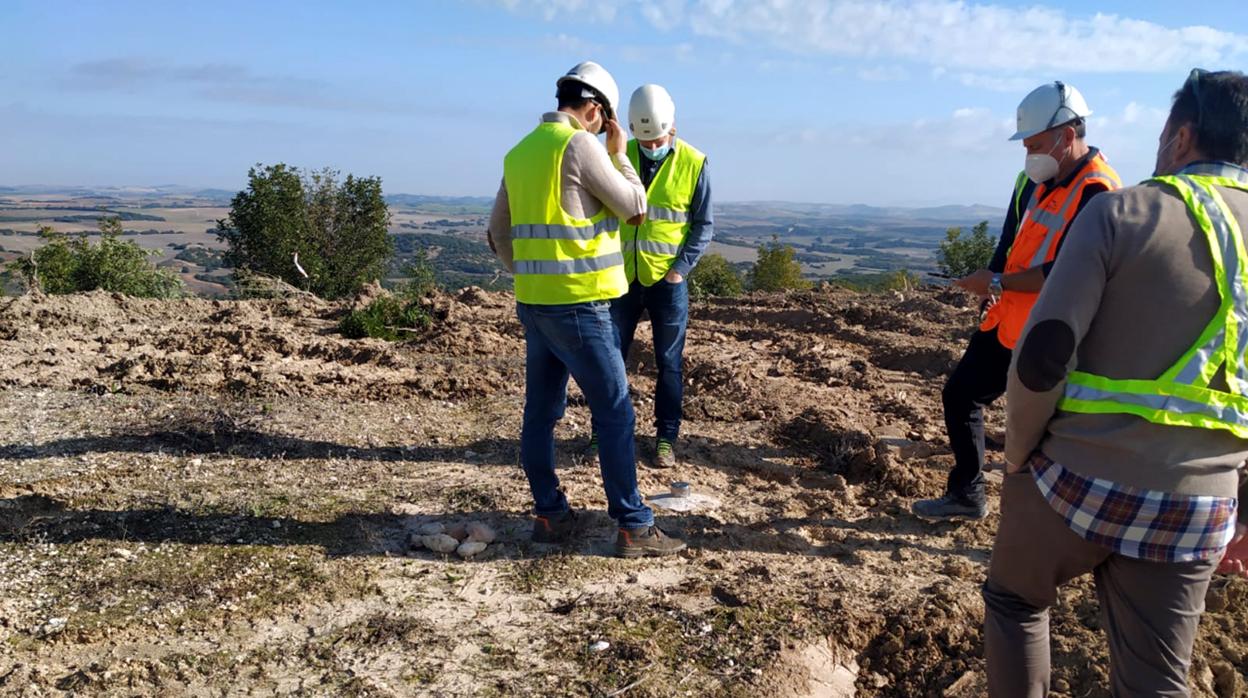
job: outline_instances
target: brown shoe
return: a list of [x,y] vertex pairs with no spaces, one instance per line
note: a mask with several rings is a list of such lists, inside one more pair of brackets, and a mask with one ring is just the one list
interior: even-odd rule
[[659,468],[672,468],[676,466],[677,462],[674,450],[674,442],[661,438],[656,440],[655,452],[655,456],[651,463],[652,467]]
[[657,557],[666,556],[675,554],[686,549],[687,545],[684,541],[669,536],[655,526],[643,529],[619,529],[616,544],[616,555],[624,558]]
[[543,544],[560,544],[568,542],[574,535],[579,532],[582,524],[581,519],[575,511],[570,510],[559,516],[554,517],[540,516],[535,516],[533,526],[531,538],[532,542]]

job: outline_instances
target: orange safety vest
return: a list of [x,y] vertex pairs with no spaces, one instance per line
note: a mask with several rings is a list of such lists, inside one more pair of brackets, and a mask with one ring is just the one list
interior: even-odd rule
[[[1093,183],[1100,183],[1112,191],[1121,187],[1120,177],[1099,151],[1063,186],[1050,189],[1046,184],[1037,185],[1028,204],[1007,257],[1004,274],[1012,274],[1054,261],[1061,240],[1077,212],[1085,187]],[[1016,346],[1031,310],[1038,297],[1039,293],[1004,290],[998,301],[990,307],[980,329],[986,331],[996,328],[1000,343],[1011,350]]]

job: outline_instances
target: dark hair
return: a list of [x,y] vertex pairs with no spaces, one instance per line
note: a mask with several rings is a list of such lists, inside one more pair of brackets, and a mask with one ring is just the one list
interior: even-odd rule
[[1195,131],[1196,147],[1207,157],[1248,167],[1248,77],[1238,71],[1194,72],[1176,93],[1169,118],[1172,129],[1189,123]]
[[[567,80],[557,88],[557,105],[559,109],[567,108],[579,109],[589,102],[596,102],[602,107],[609,118],[613,118],[613,113],[607,100],[596,90],[574,80]],[[595,93],[593,97],[583,97],[585,90]]]
[[1067,124],[1074,129],[1077,138],[1082,139],[1086,137],[1087,130],[1086,127],[1086,122],[1084,118],[1080,117]]
[[573,80],[568,80],[559,85],[556,96],[558,102],[557,106],[561,109],[566,108],[579,109],[592,100],[592,98],[583,97],[584,84]]

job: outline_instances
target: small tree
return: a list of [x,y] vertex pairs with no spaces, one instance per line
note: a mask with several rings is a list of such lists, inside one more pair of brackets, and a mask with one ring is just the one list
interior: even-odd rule
[[37,287],[49,294],[63,294],[101,290],[142,297],[168,298],[180,295],[183,289],[182,281],[171,271],[160,269],[152,264],[150,257],[159,253],[144,249],[134,242],[122,240],[122,228],[119,218],[100,218],[99,225],[101,240],[93,245],[85,234],[71,237],[42,226],[38,234],[47,242],[32,253],[30,257],[12,262],[12,268],[24,278],[28,287]]
[[690,296],[696,300],[714,296],[733,297],[740,295],[743,289],[743,280],[740,274],[724,256],[712,253],[704,255],[693,269],[688,280]]
[[773,236],[772,242],[759,246],[758,258],[753,267],[748,273],[748,283],[751,290],[773,291],[798,290],[809,288],[811,283],[803,278],[800,264],[796,261],[794,247],[780,243],[778,236]]
[[940,244],[937,260],[941,272],[953,278],[960,278],[987,267],[993,256],[997,242],[988,232],[988,221],[982,221],[975,225],[969,237],[963,237],[963,230],[960,226],[947,229],[946,240]]
[[[337,171],[327,169],[306,174],[281,163],[266,167],[250,168],[248,189],[234,196],[228,218],[217,222],[216,234],[229,247],[223,259],[227,266],[270,275],[326,298],[337,298],[355,293],[368,283],[382,278],[394,245],[388,233],[389,211],[382,195],[380,178],[356,178],[350,174],[340,184]],[[295,264],[295,254],[304,273]]]

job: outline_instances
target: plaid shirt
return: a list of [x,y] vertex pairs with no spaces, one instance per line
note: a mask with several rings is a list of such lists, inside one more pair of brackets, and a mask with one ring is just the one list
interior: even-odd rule
[[1218,559],[1233,537],[1236,526],[1237,500],[1232,498],[1175,494],[1124,486],[1099,478],[1089,478],[1075,474],[1037,451],[1027,463],[1037,484],[1046,499],[1072,530],[1090,542],[1104,546],[1126,557],[1157,562],[1181,562]]

